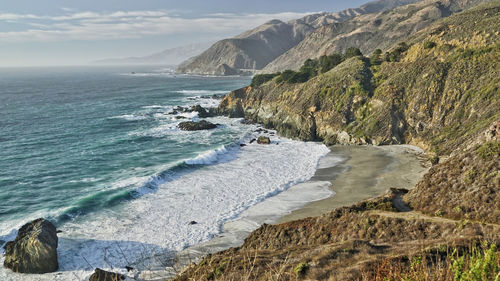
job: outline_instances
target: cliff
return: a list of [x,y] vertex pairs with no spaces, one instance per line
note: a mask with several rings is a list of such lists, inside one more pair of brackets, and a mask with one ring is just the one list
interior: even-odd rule
[[325,215],[276,225],[263,225],[247,238],[242,246],[211,255],[185,269],[175,280],[497,280],[500,276],[500,252],[496,246],[500,244],[500,110],[500,1],[494,1],[442,20],[407,39],[408,47],[394,46],[384,62],[359,56],[350,58],[325,73],[316,76],[303,83],[290,83],[280,74],[259,86],[244,88],[230,93],[220,105],[219,112],[236,116],[242,116],[275,128],[282,134],[307,140],[317,139],[329,143],[372,143],[376,144],[409,143],[418,145],[440,156],[431,159],[435,164],[411,191],[391,188],[385,195],[335,210]]
[[333,13],[322,13],[310,15],[300,19],[290,21],[286,23],[278,20],[272,20],[254,29],[245,32],[233,38],[221,40],[214,44],[207,50],[198,56],[184,62],[177,68],[178,73],[196,74],[219,75],[249,74],[255,70],[263,69],[269,63],[302,41],[305,37],[316,29],[327,24],[342,22],[362,14],[378,12],[417,1],[419,0],[378,0],[367,4],[355,9],[349,9],[344,11]]
[[348,59],[324,74],[319,75],[304,83],[288,83],[276,78],[258,87],[250,87],[230,93],[219,106],[220,113],[236,115],[234,109],[237,104],[246,118],[276,129],[285,136],[308,140],[321,140],[328,144],[395,144],[406,143],[418,145],[429,151],[447,155],[461,144],[465,143],[499,119],[500,97],[498,88],[500,83],[500,47],[498,31],[500,19],[497,6],[491,5],[484,8],[471,10],[443,20],[407,39],[409,49],[401,54],[398,61],[384,61],[379,64],[361,56]]

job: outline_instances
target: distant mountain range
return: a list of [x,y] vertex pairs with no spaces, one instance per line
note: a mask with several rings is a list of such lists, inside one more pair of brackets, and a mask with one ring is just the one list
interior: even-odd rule
[[202,42],[204,43],[199,43],[167,49],[163,51],[149,55],[145,56],[138,57],[118,58],[104,59],[91,62],[92,64],[111,65],[145,65],[152,64],[173,65],[177,65],[182,62],[192,57],[196,56],[200,54],[211,46],[214,42]]
[[250,73],[262,69],[278,57],[297,45],[322,26],[344,22],[361,15],[385,11],[400,6],[417,2],[420,0],[378,0],[366,4],[358,8],[345,10],[340,12],[311,14],[305,17],[287,22],[283,22],[279,20],[272,20],[254,29],[245,32],[236,37],[219,41],[197,57],[183,62],[176,70],[181,73],[217,75],[230,75]]

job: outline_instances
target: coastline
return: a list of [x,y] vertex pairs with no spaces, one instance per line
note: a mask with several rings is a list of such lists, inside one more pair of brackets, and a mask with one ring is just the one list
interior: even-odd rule
[[238,219],[225,224],[219,235],[204,243],[189,248],[179,253],[172,268],[142,272],[141,277],[146,279],[165,278],[173,278],[189,264],[209,254],[240,246],[249,234],[263,224],[278,224],[313,216],[318,216],[329,212],[338,207],[351,205],[365,199],[375,197],[383,194],[391,187],[411,189],[425,173],[428,169],[426,159],[422,157],[424,152],[418,147],[407,145],[377,146],[345,146],[337,145],[329,147],[330,152],[320,160],[315,174],[310,180],[293,186],[281,193],[247,209]]

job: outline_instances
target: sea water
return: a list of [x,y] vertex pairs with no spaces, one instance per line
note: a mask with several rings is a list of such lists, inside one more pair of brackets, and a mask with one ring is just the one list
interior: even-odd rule
[[[142,67],[99,68],[79,67],[75,68],[0,68],[0,246],[16,237],[16,229],[28,221],[40,217],[52,220],[60,232],[58,253],[60,268],[59,272],[42,275],[20,275],[0,268],[0,280],[85,280],[96,266],[123,272],[126,265],[142,270],[166,265],[166,257],[187,247],[204,242],[218,234],[225,223],[236,219],[247,209],[313,176],[320,158],[329,151],[324,145],[290,140],[278,136],[273,132],[258,132],[258,125],[243,124],[241,119],[214,117],[205,119],[218,125],[217,129],[192,132],[182,131],[176,126],[184,120],[201,120],[196,112],[174,112],[177,106],[188,107],[199,104],[205,107],[215,107],[220,101],[220,95],[249,84],[249,77],[209,77],[177,75],[169,68]],[[259,145],[251,140],[262,134],[268,135],[272,141],[271,145]]]

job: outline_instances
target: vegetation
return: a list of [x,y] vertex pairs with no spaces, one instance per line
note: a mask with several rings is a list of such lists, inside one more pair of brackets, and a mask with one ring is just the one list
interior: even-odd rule
[[492,158],[500,156],[500,141],[491,141],[493,142],[488,142],[479,147],[477,152],[480,157],[484,159]]
[[250,86],[253,87],[257,87],[271,80],[275,77],[281,74],[279,71],[278,73],[268,74],[263,74],[255,75],[252,79]]
[[329,71],[346,60],[352,57],[363,56],[361,52],[358,48],[351,47],[343,54],[334,53],[330,55],[324,55],[317,59],[307,59],[299,70],[300,71],[287,70],[280,72],[268,74],[259,74],[254,76],[250,86],[255,87],[259,86],[277,77],[276,80],[277,84],[284,82],[291,84],[304,83],[320,74],[325,73]]

